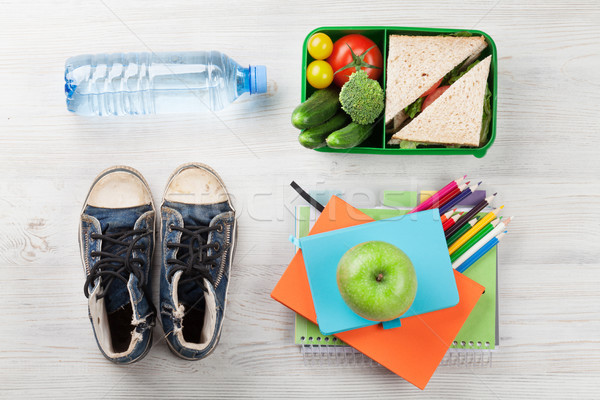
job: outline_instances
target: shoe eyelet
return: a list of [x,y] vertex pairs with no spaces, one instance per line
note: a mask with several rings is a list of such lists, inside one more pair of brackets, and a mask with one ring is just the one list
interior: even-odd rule
[[168,232],[172,232],[172,225],[169,225],[167,228]]
[[214,242],[213,246],[213,250],[216,252],[218,252],[219,251],[221,247],[219,242]]
[[224,227],[222,223],[219,223],[217,226],[216,232],[217,231],[218,233],[222,233],[224,229]]

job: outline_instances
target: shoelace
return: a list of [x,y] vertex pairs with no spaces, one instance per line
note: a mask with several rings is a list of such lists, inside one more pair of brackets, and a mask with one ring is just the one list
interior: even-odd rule
[[[167,259],[167,263],[174,265],[167,276],[170,281],[174,274],[179,271],[183,271],[179,284],[195,281],[198,281],[204,292],[208,290],[204,284],[203,279],[207,279],[210,283],[214,285],[214,281],[210,272],[216,265],[216,261],[221,255],[224,249],[221,249],[218,242],[210,243],[200,235],[214,231],[222,232],[223,227],[220,223],[212,227],[204,226],[192,226],[180,227],[173,225],[169,226],[171,230],[180,231],[182,234],[179,242],[167,242],[167,247],[171,249],[178,248],[177,258],[173,258]],[[212,255],[208,257],[208,251],[211,247],[214,251]]]
[[[152,230],[139,229],[135,230],[125,231],[120,232],[99,234],[93,233],[91,239],[101,239],[103,242],[103,250],[90,252],[92,257],[100,257],[100,259],[91,269],[90,273],[85,282],[84,291],[85,296],[89,298],[89,285],[99,277],[102,277],[102,292],[96,297],[100,298],[104,297],[113,281],[116,278],[127,284],[129,275],[132,273],[137,277],[141,287],[145,289],[146,284],[142,270],[144,263],[143,259],[133,257],[133,250],[145,251],[145,246],[138,243],[142,238],[152,234]],[[133,237],[130,241],[126,239]]]

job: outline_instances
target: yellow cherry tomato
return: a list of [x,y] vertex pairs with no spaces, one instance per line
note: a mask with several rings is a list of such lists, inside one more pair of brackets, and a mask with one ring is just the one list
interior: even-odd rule
[[331,55],[333,48],[333,43],[329,36],[323,33],[316,33],[310,37],[307,48],[310,55],[317,60],[321,60],[325,59]]
[[333,70],[330,64],[325,61],[321,60],[317,60],[312,62],[308,65],[306,73],[306,77],[310,85],[317,89],[321,89],[326,88],[332,83],[333,79]]

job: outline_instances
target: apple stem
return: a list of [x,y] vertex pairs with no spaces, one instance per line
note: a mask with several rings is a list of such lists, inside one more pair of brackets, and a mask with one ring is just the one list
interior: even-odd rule
[[378,283],[379,282],[383,279],[383,274],[381,273],[379,273],[376,279]]

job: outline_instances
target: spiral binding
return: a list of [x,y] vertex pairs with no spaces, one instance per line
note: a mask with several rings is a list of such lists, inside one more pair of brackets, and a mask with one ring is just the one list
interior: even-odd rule
[[349,346],[321,345],[306,344],[300,346],[301,351],[305,365],[312,368],[317,367],[328,367],[332,366],[349,367],[372,367],[380,365],[368,357]]
[[454,348],[450,348],[440,364],[440,366],[453,367],[492,367],[492,350],[481,348],[483,349],[468,348],[462,349]]
[[[379,364],[350,346],[344,345],[327,345],[307,343],[299,346],[305,365],[312,368],[317,367],[371,367],[378,366]],[[450,348],[439,365],[443,367],[462,367],[466,368],[479,367],[492,367],[492,350],[488,348],[483,347],[479,348]]]

